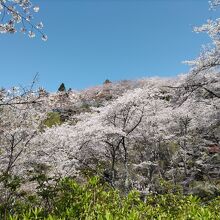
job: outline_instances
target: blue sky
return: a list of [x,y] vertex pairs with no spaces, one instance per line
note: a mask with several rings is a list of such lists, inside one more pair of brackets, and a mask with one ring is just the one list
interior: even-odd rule
[[61,82],[65,82],[66,88],[81,89],[100,84],[107,78],[111,80],[136,79],[151,76],[174,76],[188,71],[188,67],[180,62],[184,60],[192,59],[198,55],[202,44],[209,42],[208,37],[204,34],[196,34],[192,32],[192,27],[203,23],[209,18],[215,17],[220,11],[213,12],[208,11],[208,0],[61,0],[33,0],[33,2],[39,4],[41,9],[37,16],[45,25],[45,31],[49,38],[47,42],[42,42],[39,36],[32,40],[18,33],[14,35],[0,35],[1,50],[0,55],[0,85],[7,88],[16,85],[29,85],[35,73],[39,72],[39,84],[50,91],[55,91]]

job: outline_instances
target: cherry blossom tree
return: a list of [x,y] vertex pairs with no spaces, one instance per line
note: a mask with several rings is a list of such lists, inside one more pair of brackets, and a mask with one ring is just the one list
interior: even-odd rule
[[209,1],[211,8],[214,8],[220,5],[220,1],[218,0],[212,0],[210,1]]
[[28,33],[28,36],[31,38],[35,37],[36,33],[40,33],[42,40],[46,41],[47,40],[47,36],[43,33],[42,28],[43,30],[43,23],[41,22],[35,24],[34,14],[39,12],[40,7],[32,4],[32,1],[28,0],[0,0],[0,15],[1,19],[0,24],[0,33],[14,33],[19,31],[23,33]]
[[[192,67],[191,68],[190,72],[186,78],[184,83],[178,87],[182,90],[182,93],[187,97],[198,90],[201,92],[196,92],[201,94],[205,92],[215,97],[220,98],[220,94],[218,88],[220,78],[219,76],[220,54],[220,40],[219,35],[220,20],[218,17],[215,21],[210,19],[206,23],[199,27],[195,27],[194,30],[197,33],[205,32],[210,37],[212,42],[211,45],[204,46],[202,51],[199,56],[195,59],[191,61],[184,62],[188,64]],[[216,8],[220,4],[219,0],[213,0],[209,2],[212,9]]]
[[0,199],[1,203],[5,204],[5,209],[6,213],[10,205],[13,201],[19,194],[18,190],[20,187],[22,182],[27,180],[28,159],[33,150],[33,146],[32,142],[33,138],[39,134],[41,130],[41,125],[46,116],[47,108],[43,100],[37,100],[36,93],[30,92],[26,92],[24,93],[17,88],[13,88],[12,90],[5,90],[1,92],[0,119],[0,189]]

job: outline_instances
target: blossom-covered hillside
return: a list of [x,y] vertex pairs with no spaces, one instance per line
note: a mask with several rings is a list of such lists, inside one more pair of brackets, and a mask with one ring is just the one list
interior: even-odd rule
[[[116,218],[115,213],[108,211],[112,208],[125,216],[132,216],[124,219],[144,219],[139,216],[146,216],[146,207],[152,211],[151,220],[156,214],[155,207],[162,212],[167,219],[175,219],[183,211],[186,215],[183,219],[190,219],[194,214],[198,220],[202,215],[206,219],[217,219],[217,202],[212,201],[213,207],[207,204],[203,210],[197,197],[206,201],[220,196],[220,43],[220,19],[210,20],[200,27],[195,28],[195,32],[205,32],[211,37],[212,44],[205,48],[195,60],[186,62],[192,66],[188,73],[171,78],[164,78],[156,77],[137,80],[126,80],[118,82],[105,81],[102,85],[79,91],[69,89],[67,92],[63,83],[57,92],[51,93],[42,88],[34,89],[35,79],[30,88],[24,88],[0,89],[0,219],[21,219],[23,208],[27,213],[31,213],[28,219],[34,219],[30,216],[41,213],[42,219],[53,219],[50,214],[58,215],[57,219],[87,219],[122,219],[121,214]],[[0,24],[0,32],[14,32],[18,19],[23,21],[26,17],[19,17],[19,11],[15,12],[16,8],[25,9],[24,16],[33,8],[29,1],[0,1],[0,10],[8,11],[7,15],[13,19]],[[220,0],[214,0],[210,2],[212,9],[220,5]],[[193,204],[196,209],[188,210],[183,201]],[[94,177],[87,186],[83,186],[89,177]],[[179,204],[176,208],[171,202],[170,198]],[[168,212],[164,214],[164,205],[169,206]],[[101,199],[105,197],[110,200],[102,203]],[[159,202],[154,195],[166,195],[159,198]],[[32,29],[39,29],[33,25],[29,35],[33,34]],[[135,190],[140,193],[138,197],[131,190]],[[73,206],[73,197],[76,201],[77,207]],[[145,204],[147,195],[150,200]],[[117,209],[122,203],[124,208]],[[93,217],[89,218],[88,213],[92,213]],[[14,8],[8,7],[14,2]],[[180,197],[172,196],[174,194],[182,195]],[[19,212],[16,218],[11,216]],[[126,196],[121,201],[119,196]],[[46,36],[40,31],[44,40]],[[86,218],[83,214],[87,209]],[[96,217],[100,215],[109,217]]]
[[220,78],[219,72],[209,72],[202,75],[205,84],[205,88],[195,85],[191,85],[193,74],[185,75],[171,79],[153,78],[134,81],[127,81],[111,83],[81,91],[64,91],[50,94],[42,89],[35,93],[16,94],[16,89],[10,93],[2,90],[1,119],[1,167],[2,173],[17,175],[24,178],[34,171],[35,166],[43,166],[48,175],[52,177],[59,176],[72,176],[82,179],[87,175],[99,175],[113,186],[126,192],[134,188],[144,192],[157,192],[161,190],[159,184],[160,180],[170,181],[173,185],[180,184],[186,192],[191,192],[205,184],[218,191],[219,184],[220,122],[219,82]]
[[217,69],[197,73],[191,73],[170,79],[156,78],[111,83],[81,91],[61,91],[54,93],[49,93],[42,89],[35,91],[30,90],[24,91],[17,88],[10,90],[1,90],[0,144],[1,200],[6,204],[25,192],[31,194],[36,193],[48,187],[55,187],[58,181],[63,178],[73,178],[80,183],[85,182],[88,177],[99,176],[102,181],[119,190],[125,195],[134,189],[138,190],[142,195],[180,192],[211,198],[220,195],[220,98],[220,75]]

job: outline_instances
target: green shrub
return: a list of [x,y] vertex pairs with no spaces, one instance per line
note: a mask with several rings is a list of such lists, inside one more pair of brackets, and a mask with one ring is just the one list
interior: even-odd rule
[[220,196],[206,203],[205,203],[198,197],[191,195],[186,196],[182,194],[149,195],[146,197],[146,201],[141,200],[140,194],[136,191],[132,191],[126,196],[121,196],[120,192],[112,188],[101,181],[97,177],[93,177],[86,183],[84,185],[80,185],[70,178],[65,178],[55,185],[47,186],[51,190],[52,187],[56,187],[56,193],[53,194],[53,197],[49,196],[48,201],[50,204],[50,209],[49,211],[44,202],[43,204],[40,196],[36,195],[33,200],[32,204],[25,202],[20,202],[20,208],[14,209],[14,212],[7,218],[13,220],[24,219],[67,220],[80,220],[131,220],[154,219],[178,219],[183,220],[192,219],[202,219],[207,220],[216,219],[220,219]]
[[44,125],[50,128],[55,125],[60,125],[62,122],[61,117],[59,112],[49,112],[48,115],[47,119],[43,122]]

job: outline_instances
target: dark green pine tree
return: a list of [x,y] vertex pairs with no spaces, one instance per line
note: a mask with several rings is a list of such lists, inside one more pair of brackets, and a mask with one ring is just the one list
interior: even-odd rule
[[105,84],[110,84],[112,82],[108,79],[107,79],[102,83]]
[[64,83],[61,83],[61,84],[58,89],[59,92],[65,92],[66,90]]

